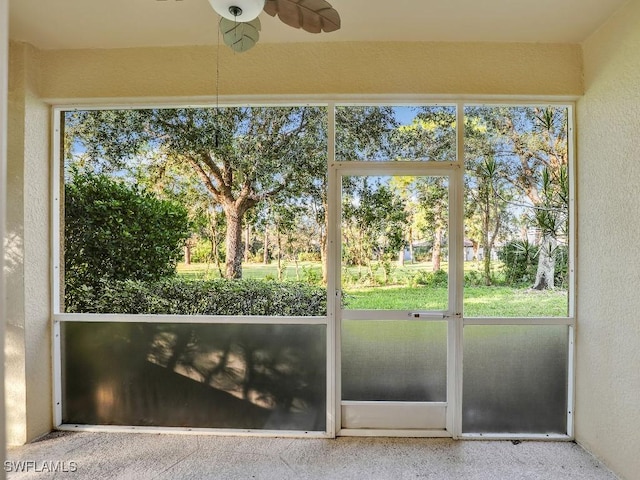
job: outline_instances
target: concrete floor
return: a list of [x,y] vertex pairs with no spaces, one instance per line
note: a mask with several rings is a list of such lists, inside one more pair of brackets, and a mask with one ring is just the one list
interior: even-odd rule
[[[329,479],[402,480],[406,479],[531,480],[613,480],[618,478],[577,444],[565,442],[453,441],[448,439],[344,438],[333,440],[260,438],[149,434],[55,432],[32,444],[9,449],[5,470],[19,467],[22,460],[25,472],[8,472],[8,479],[134,479],[272,479],[276,480]],[[55,467],[68,472],[46,473]]]

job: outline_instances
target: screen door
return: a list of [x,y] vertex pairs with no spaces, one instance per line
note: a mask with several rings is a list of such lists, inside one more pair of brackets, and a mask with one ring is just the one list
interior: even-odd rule
[[340,286],[337,316],[339,327],[341,433],[398,434],[404,431],[436,436],[449,435],[448,414],[448,392],[452,391],[449,370],[451,360],[450,341],[452,317],[449,306],[452,286],[449,280],[449,252],[455,252],[449,228],[450,181],[448,176],[345,174],[340,176],[340,267],[336,284]]

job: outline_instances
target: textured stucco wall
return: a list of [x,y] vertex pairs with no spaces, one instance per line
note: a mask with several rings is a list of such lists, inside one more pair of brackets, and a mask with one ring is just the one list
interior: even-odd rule
[[[6,162],[7,140],[8,82],[8,4],[7,0],[0,0],[0,259],[4,259],[4,241],[6,198]],[[4,346],[6,315],[4,296],[5,292],[4,267],[0,264],[0,379],[4,379]],[[6,453],[5,405],[4,382],[0,380],[0,438],[0,463],[4,464]],[[3,470],[0,474],[0,479],[6,478]]]
[[[220,95],[363,94],[395,93],[409,94],[578,95],[582,93],[582,67],[581,48],[575,45],[510,44],[392,43],[308,43],[275,45],[271,44],[259,45],[244,54],[235,54],[223,45],[220,49]],[[215,93],[216,47],[185,47],[136,49],[42,51],[42,96],[50,99],[67,98],[208,96]]]
[[7,284],[6,301],[7,315],[5,384],[7,412],[7,443],[21,444],[50,430],[52,424],[51,389],[51,336],[49,309],[49,251],[49,108],[37,96],[37,86],[34,82],[38,77],[37,53],[29,46],[12,44],[10,49],[7,178],[7,218],[5,248],[5,272]]
[[16,48],[12,45],[9,61],[9,94],[7,176],[7,215],[5,249],[5,272],[7,291],[5,304],[7,312],[7,325],[5,350],[6,360],[5,382],[7,415],[7,437],[10,442],[17,443],[26,436],[26,384],[25,361],[26,355],[24,339],[24,270],[23,266],[24,254],[23,242],[24,238],[23,196],[24,174],[24,150],[25,86],[24,82],[25,70],[24,47]]
[[579,442],[607,463],[617,473],[628,480],[637,479],[640,471],[640,315],[640,258],[637,254],[636,244],[640,234],[640,97],[640,0],[633,0],[584,43],[585,95],[578,105],[578,206],[579,210],[578,259],[576,437]]

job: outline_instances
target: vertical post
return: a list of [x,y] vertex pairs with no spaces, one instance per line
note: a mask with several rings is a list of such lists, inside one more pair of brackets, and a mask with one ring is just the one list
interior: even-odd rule
[[[569,194],[569,230],[568,234],[569,248],[568,256],[569,268],[568,316],[575,320],[576,312],[576,252],[577,234],[576,207],[575,203],[576,195],[576,150],[575,111],[574,104],[567,106],[568,112],[568,156]],[[576,334],[576,327],[572,325],[569,329],[568,377],[567,414],[567,436],[575,438],[575,393],[576,381],[575,377],[576,357],[576,350],[575,346]]]
[[52,113],[52,122],[54,133],[52,140],[53,161],[52,166],[52,181],[51,185],[53,196],[51,207],[52,231],[50,236],[53,240],[52,249],[52,276],[51,280],[52,290],[52,311],[54,315],[64,312],[64,211],[62,207],[64,203],[64,173],[63,162],[64,154],[63,150],[64,116],[59,109],[54,109]]
[[336,228],[338,220],[336,214],[337,179],[335,165],[335,104],[330,102],[327,106],[328,123],[327,168],[328,197],[327,202],[328,207],[325,213],[327,220],[327,254],[325,259],[327,273],[327,367],[327,433],[334,438],[340,427],[339,373],[338,369],[339,361],[339,321],[336,314],[340,303],[340,294],[337,282],[339,270],[335,271],[336,258],[338,253]]
[[452,318],[448,321],[451,329],[449,345],[453,353],[448,357],[453,364],[449,370],[449,374],[453,373],[453,382],[449,382],[450,387],[449,396],[448,426],[452,429],[453,438],[459,438],[462,433],[462,380],[463,348],[463,298],[464,276],[464,145],[464,104],[458,103],[456,107],[457,140],[456,165],[452,174],[450,197],[452,211],[450,217],[450,233],[455,250],[449,252],[450,258],[450,281],[455,288],[450,287],[449,306]]
[[61,322],[55,321],[55,315],[62,313],[64,309],[64,211],[64,170],[63,165],[64,151],[64,116],[61,110],[53,108],[52,117],[52,122],[54,133],[52,140],[53,161],[52,166],[52,184],[53,200],[51,207],[52,230],[51,234],[52,242],[52,276],[51,280],[52,290],[52,309],[54,320],[52,327],[53,403],[53,412],[54,426],[58,427],[62,422],[62,390],[61,381],[62,377],[61,370]]
[[6,322],[5,308],[4,265],[5,218],[7,185],[6,180],[7,131],[8,81],[8,0],[0,0],[0,257],[1,261],[0,270],[0,389],[0,438],[0,479],[5,479],[4,463],[6,456],[6,433],[4,383],[5,376],[4,369],[4,333]]

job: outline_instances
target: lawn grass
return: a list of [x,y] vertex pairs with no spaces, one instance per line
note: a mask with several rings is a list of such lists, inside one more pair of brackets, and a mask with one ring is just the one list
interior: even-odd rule
[[[552,291],[543,291],[497,286],[495,287],[465,287],[464,294],[464,315],[468,317],[533,317],[566,316],[568,311],[567,302],[567,292],[562,290]],[[446,310],[448,292],[446,287],[427,287],[423,286],[411,287],[366,288],[345,291],[345,308],[350,309]]]
[[[538,291],[527,288],[516,288],[504,286],[467,286],[464,290],[464,315],[468,317],[543,317],[566,316],[568,311],[567,290]],[[448,291],[446,287],[409,286],[408,279],[420,270],[431,271],[431,264],[411,264],[394,269],[391,277],[395,284],[389,286],[347,285],[343,287],[345,309],[397,310],[447,310]],[[178,264],[178,274],[183,277],[193,279],[211,279],[220,277],[216,266],[204,264]],[[321,276],[321,268],[319,262],[299,262],[297,268],[295,264],[286,264],[283,273],[283,281],[305,281],[305,271],[314,271],[317,277]],[[276,280],[278,276],[277,263],[267,264],[243,264],[243,278]],[[353,278],[359,277],[364,271],[355,267],[351,267],[344,272]],[[465,266],[465,271],[477,270],[478,266],[469,261]]]

